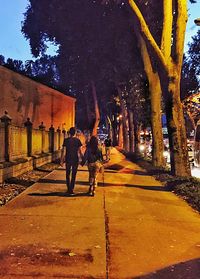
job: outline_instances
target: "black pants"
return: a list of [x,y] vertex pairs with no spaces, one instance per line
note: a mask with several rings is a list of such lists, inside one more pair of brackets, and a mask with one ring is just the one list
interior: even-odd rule
[[[78,167],[78,163],[66,163],[66,185],[67,183],[68,192],[72,192],[74,188],[75,184],[76,175]],[[71,179],[70,177],[71,175]]]

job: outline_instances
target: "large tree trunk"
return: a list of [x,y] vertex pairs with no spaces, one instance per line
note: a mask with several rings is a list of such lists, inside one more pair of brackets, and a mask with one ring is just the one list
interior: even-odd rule
[[161,112],[161,94],[160,81],[157,73],[156,73],[152,75],[150,87],[151,97],[151,117],[152,137],[152,157],[153,165],[159,167],[163,167],[164,165],[164,158],[163,154],[164,150],[164,146],[162,129]]
[[97,136],[99,121],[100,123],[100,115],[98,103],[97,97],[95,84],[94,81],[91,81],[92,93],[94,103],[95,117],[95,121],[94,126],[92,131],[92,135],[95,136]]
[[134,152],[134,131],[133,116],[134,118],[133,114],[133,111],[129,109],[128,110],[128,116],[129,132],[129,150],[130,152]]
[[169,79],[168,88],[168,94],[166,100],[166,112],[168,129],[170,145],[171,170],[174,175],[178,175],[185,176],[190,175],[190,168],[188,158],[186,133],[185,124],[182,105],[179,94],[180,90],[180,78],[175,74],[174,76],[174,68],[173,73]]
[[124,101],[122,95],[121,89],[118,86],[118,92],[121,106],[122,114],[122,123],[123,139],[123,147],[125,151],[129,151],[128,136],[127,118],[127,112]]
[[[129,3],[138,21],[141,35],[145,38],[145,42],[150,46],[154,53],[154,56],[160,66],[159,72],[159,76],[165,75],[164,84],[161,85],[164,87],[166,81],[168,90],[165,94],[167,96],[166,103],[166,109],[170,141],[172,172],[177,175],[183,176],[190,175],[190,171],[187,159],[187,143],[185,125],[184,121],[182,105],[180,101],[180,79],[183,55],[184,39],[187,20],[187,0],[177,0],[175,1],[163,0],[163,28],[161,46],[158,45],[149,28],[142,14],[134,0],[129,0]],[[176,5],[172,5],[174,1]]]
[[140,34],[138,37],[139,38],[141,54],[142,55],[145,71],[147,75],[149,82],[149,87],[151,106],[151,116],[152,138],[152,159],[153,165],[159,167],[163,167],[164,165],[164,158],[163,153],[164,149],[163,136],[162,130],[161,111],[161,89],[159,76],[157,72],[154,72],[145,42],[142,38]]

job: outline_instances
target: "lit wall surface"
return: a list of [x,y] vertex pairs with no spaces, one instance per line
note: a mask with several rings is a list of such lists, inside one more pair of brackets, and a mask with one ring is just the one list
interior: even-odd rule
[[5,109],[12,118],[12,123],[20,126],[27,120],[28,116],[33,124],[33,127],[37,128],[43,120],[47,130],[52,124],[56,130],[58,127],[67,129],[74,125],[75,121],[75,99],[71,97],[65,95],[58,91],[41,84],[30,79],[24,76],[14,72],[4,67],[0,66],[0,116],[3,116]]

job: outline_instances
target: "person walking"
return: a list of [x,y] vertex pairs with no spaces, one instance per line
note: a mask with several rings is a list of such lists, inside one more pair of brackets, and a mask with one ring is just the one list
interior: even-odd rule
[[106,156],[106,161],[109,161],[110,160],[110,156],[111,150],[112,142],[109,136],[104,140],[106,141],[104,141]]
[[89,189],[88,193],[92,196],[96,195],[95,194],[95,189],[97,185],[97,178],[100,171],[103,166],[102,164],[103,162],[103,158],[102,153],[98,146],[98,139],[94,136],[92,136],[88,144],[82,161],[82,167],[86,162],[88,163],[89,179]]
[[70,195],[74,195],[73,189],[74,190],[76,176],[78,167],[79,159],[79,154],[81,158],[81,160],[83,156],[81,150],[82,143],[81,142],[75,135],[76,131],[74,127],[71,127],[69,131],[69,137],[64,139],[63,145],[61,153],[61,158],[60,165],[62,166],[64,165],[64,161],[65,159],[66,169],[66,182],[69,196]]

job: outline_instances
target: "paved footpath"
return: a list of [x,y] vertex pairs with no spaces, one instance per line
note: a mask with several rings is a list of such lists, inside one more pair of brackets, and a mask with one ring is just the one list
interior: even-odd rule
[[42,179],[6,205],[0,209],[0,278],[17,278],[21,279],[28,278],[67,278],[126,279],[130,278],[173,279],[200,279],[200,215],[194,211],[183,201],[170,192],[166,192],[159,182],[148,176],[141,168],[125,159],[117,150],[113,148],[111,158],[110,166],[105,172],[105,181],[100,183],[95,197],[90,197],[85,194],[88,189],[87,183],[88,175],[86,167],[80,167],[77,178],[76,196],[72,197],[66,196],[65,171],[61,169],[54,171]]

